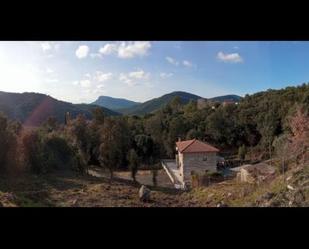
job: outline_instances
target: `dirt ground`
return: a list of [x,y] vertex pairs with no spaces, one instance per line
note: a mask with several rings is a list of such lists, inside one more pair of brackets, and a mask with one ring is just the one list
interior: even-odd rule
[[[136,176],[136,180],[141,184],[146,185],[153,185],[153,174],[151,170],[139,170]],[[164,170],[165,169],[162,169],[157,171],[157,178],[156,176],[157,182],[157,186],[169,188],[174,188],[174,186],[168,176]],[[109,173],[103,170],[103,169],[92,167],[89,171],[90,174],[94,176],[101,177],[109,177]],[[131,172],[129,171],[119,171],[114,173],[114,176],[121,179],[128,180],[132,181]]]
[[[70,172],[61,172],[40,176],[31,175],[11,176],[0,176],[0,206],[7,207],[205,207],[228,206],[236,207],[241,206],[308,206],[309,197],[308,184],[308,168],[294,173],[289,171],[283,176],[279,176],[272,182],[258,187],[252,184],[240,183],[234,179],[214,184],[208,187],[198,188],[187,191],[182,191],[166,186],[164,172],[158,174],[158,181],[162,184],[155,187],[152,184],[152,177],[150,172],[144,171],[139,173],[138,178],[141,183],[135,183],[129,179],[129,172],[118,172],[112,182],[104,174],[100,175],[100,171],[94,171],[98,176],[88,175],[81,176]],[[139,200],[138,193],[141,184],[146,184],[151,190],[150,202],[142,202]],[[293,186],[296,190],[287,190],[287,184]],[[283,181],[284,177],[291,180]]]

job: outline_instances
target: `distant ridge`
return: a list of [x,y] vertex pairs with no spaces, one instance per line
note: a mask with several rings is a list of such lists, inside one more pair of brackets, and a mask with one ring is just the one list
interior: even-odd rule
[[[100,106],[95,105],[83,104],[74,104],[67,102],[61,101],[53,98],[47,95],[38,93],[15,93],[1,92],[0,90],[0,112],[3,112],[8,118],[20,121],[25,125],[33,126],[37,126],[43,123],[48,117],[53,116],[61,123],[65,122],[64,121],[65,112],[69,112],[73,118],[80,114],[84,114],[88,119],[92,117],[91,111],[95,108]],[[107,116],[114,115],[121,115],[118,113],[110,110],[106,108],[100,107],[104,112]]]
[[[203,97],[193,94],[181,91],[174,91],[176,92],[169,93],[157,98],[155,98],[135,106],[128,108],[118,109],[117,111],[123,114],[128,115],[143,115],[149,113],[151,113],[161,108],[170,102],[174,97],[178,96],[183,104],[187,104],[188,103],[192,100],[192,101],[196,101],[199,99],[203,98]],[[227,101],[232,101],[236,102],[240,101],[241,97],[237,95],[223,95],[225,96],[220,96],[207,99],[209,100],[222,102]]]
[[209,100],[221,102],[228,101],[232,101],[236,102],[240,101],[242,97],[241,97],[237,95],[222,95],[224,96],[212,97],[214,98],[209,98]]
[[100,96],[96,101],[91,104],[93,104],[101,106],[112,110],[116,110],[120,109],[129,108],[138,105],[142,103],[136,102],[122,98],[117,98],[106,96]]

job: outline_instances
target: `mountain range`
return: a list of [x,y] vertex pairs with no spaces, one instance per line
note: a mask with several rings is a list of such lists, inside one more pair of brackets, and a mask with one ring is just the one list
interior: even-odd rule
[[[127,115],[142,115],[153,112],[161,108],[165,105],[169,103],[174,97],[178,96],[183,104],[186,104],[191,101],[196,101],[199,99],[203,98],[203,97],[189,93],[180,91],[174,91],[176,92],[169,93],[157,98],[152,99],[142,103],[134,102],[124,99],[119,99],[103,96],[99,97],[97,101],[93,102],[96,104],[110,109],[121,113]],[[225,96],[220,96],[208,99],[208,100],[221,102],[228,101],[236,101],[234,102],[240,101],[241,97],[237,95],[223,95]],[[118,108],[113,108],[114,105]],[[119,106],[123,106],[122,108]]]
[[[105,96],[101,96],[94,102],[90,104],[74,104],[67,102],[58,100],[47,95],[39,93],[15,93],[1,92],[0,90],[0,112],[4,113],[8,118],[20,121],[22,124],[30,126],[36,126],[42,124],[48,117],[53,116],[62,124],[64,121],[65,113],[68,111],[73,118],[82,113],[86,118],[90,119],[92,116],[92,109],[99,107],[102,109],[107,116],[116,115],[142,115],[153,112],[161,108],[170,102],[174,97],[178,96],[183,104],[185,104],[192,100],[192,101],[196,101],[202,97],[190,93],[178,91],[167,94],[157,98],[152,99],[142,103],[136,102],[130,100]],[[226,95],[207,99],[220,102],[227,101],[239,101],[242,97],[235,95]]]
[[115,98],[107,96],[100,96],[96,101],[92,103],[92,104],[101,106],[109,109],[116,110],[121,109],[128,108],[141,104],[141,103],[121,98]]
[[92,116],[91,110],[97,107],[102,108],[102,109],[106,115],[119,115],[119,113],[113,111],[106,108],[95,105],[87,104],[74,104],[67,102],[61,101],[53,98],[47,95],[38,93],[15,93],[1,92],[0,90],[0,112],[4,113],[8,118],[20,121],[25,125],[30,126],[36,126],[42,124],[48,117],[53,116],[61,123],[65,122],[64,121],[65,113],[69,112],[72,118],[76,117],[79,114],[84,114],[87,119],[91,118]]

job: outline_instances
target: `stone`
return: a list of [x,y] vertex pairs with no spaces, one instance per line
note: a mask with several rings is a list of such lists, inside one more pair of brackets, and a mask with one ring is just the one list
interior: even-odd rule
[[151,191],[144,185],[143,184],[139,190],[139,198],[141,201],[146,202],[150,200],[150,195]]
[[274,195],[274,193],[268,192],[264,194],[261,196],[262,201],[263,200],[270,200]]
[[294,190],[294,187],[290,186],[292,185],[287,185],[287,188],[290,190]]
[[217,207],[228,207],[228,205],[223,202],[225,201],[221,201],[221,202],[217,204]]

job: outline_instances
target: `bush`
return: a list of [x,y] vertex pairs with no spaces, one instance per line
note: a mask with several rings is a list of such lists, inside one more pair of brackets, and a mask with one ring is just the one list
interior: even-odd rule
[[14,166],[16,165],[18,159],[16,154],[17,144],[17,132],[19,132],[19,129],[17,127],[17,123],[8,122],[7,118],[3,115],[0,112],[0,168],[1,172],[6,171],[6,172]]
[[45,134],[38,131],[31,131],[23,135],[22,141],[24,150],[24,157],[27,164],[31,172],[38,174],[42,174],[50,172],[54,170],[74,170],[83,173],[85,168],[80,157],[78,150],[73,147],[63,138],[56,133]]

